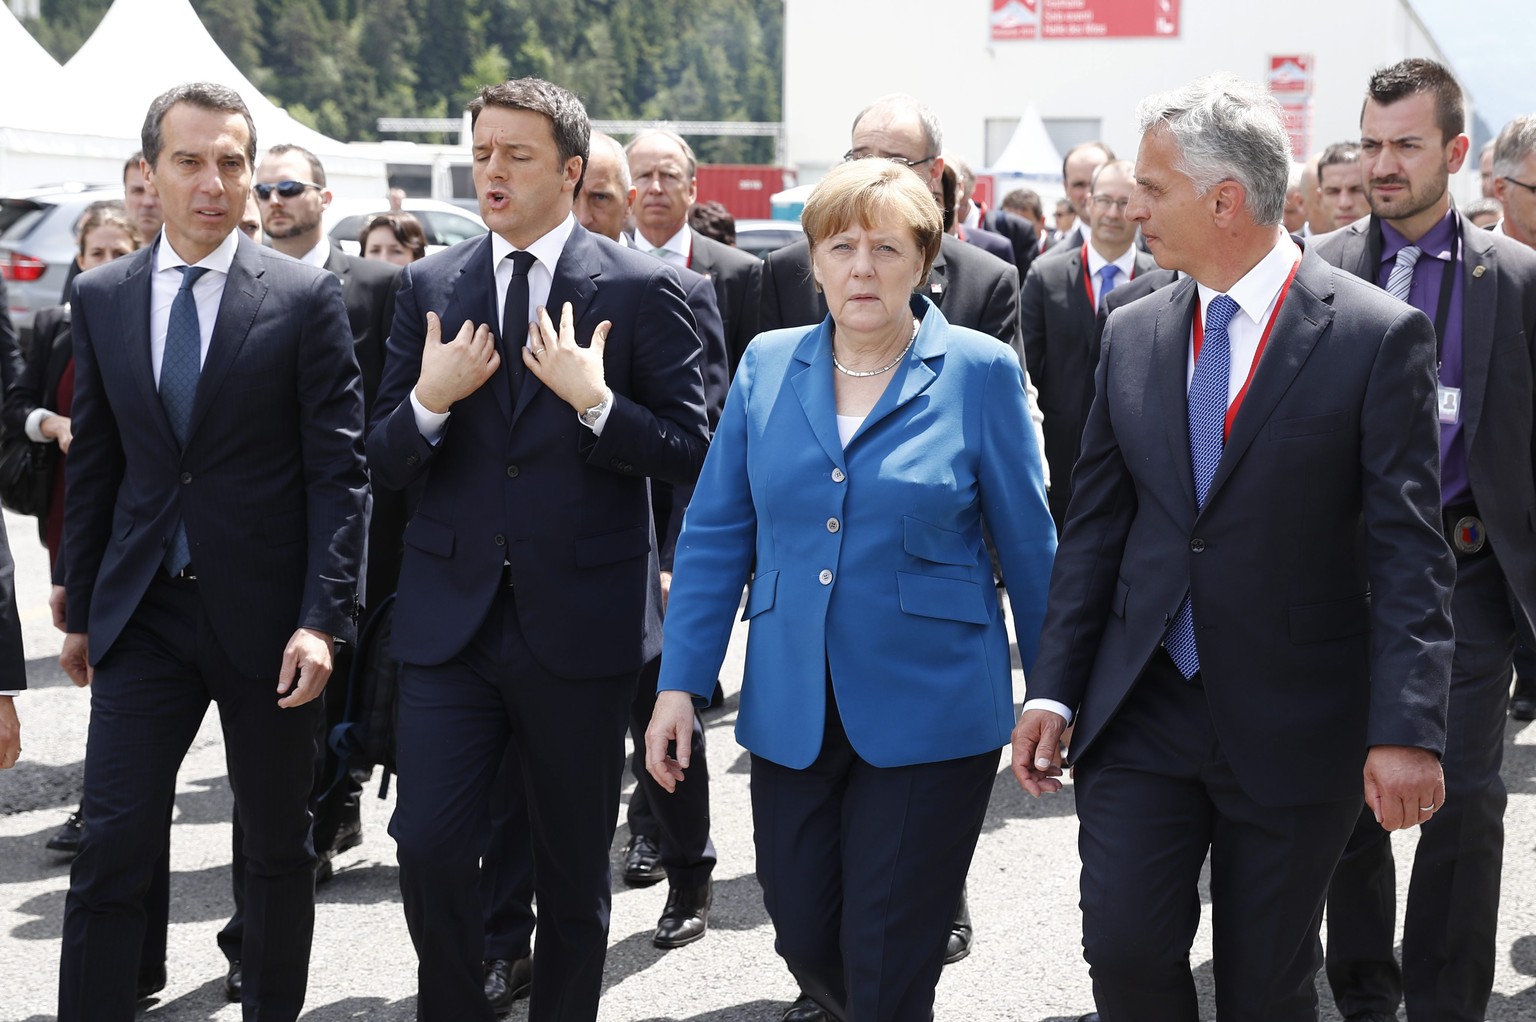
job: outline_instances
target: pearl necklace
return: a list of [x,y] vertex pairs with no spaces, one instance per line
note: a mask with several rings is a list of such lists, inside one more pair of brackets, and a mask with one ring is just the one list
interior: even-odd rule
[[877,369],[863,371],[849,369],[838,360],[834,344],[832,355],[835,368],[846,376],[857,378],[866,378],[881,375],[891,370],[904,359],[915,341],[915,337],[920,325],[915,317],[912,321],[912,334],[907,344],[889,363]]

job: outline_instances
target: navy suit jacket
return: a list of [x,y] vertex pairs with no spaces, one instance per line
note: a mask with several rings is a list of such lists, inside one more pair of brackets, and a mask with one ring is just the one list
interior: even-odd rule
[[1014,249],[1009,239],[1000,234],[983,228],[969,227],[961,227],[965,235],[960,239],[973,245],[1006,262],[1014,263]]
[[739,741],[757,755],[796,769],[811,765],[822,746],[828,670],[850,743],[863,759],[879,767],[934,762],[996,750],[1007,741],[1014,718],[1009,644],[982,530],[991,532],[1007,576],[1020,658],[1027,672],[1033,659],[1054,542],[1019,364],[989,336],[951,325],[925,299],[913,297],[922,325],[904,361],[893,370],[885,390],[845,448],[838,438],[830,324],[765,333],[751,346],[736,376],[679,542],[658,690],[688,690],[702,703],[712,692],[748,575],[753,575],[745,612],[751,628],[737,731]]
[[70,631],[88,631],[93,665],[111,648],[161,565],[177,521],[184,521],[201,595],[214,632],[234,664],[250,677],[274,677],[291,633],[304,626],[347,640],[353,635],[368,490],[361,447],[362,393],[339,280],[333,275],[240,238],[198,384],[186,450],[180,449],[160,401],[152,369],[149,332],[154,246],[78,276],[72,298],[75,379],[65,518],[67,612]]
[[524,370],[515,397],[501,372],[454,407],[436,446],[421,437],[408,396],[419,377],[427,311],[441,315],[443,339],[451,340],[465,321],[495,326],[499,317],[489,235],[467,241],[408,266],[402,274],[383,385],[367,439],[370,464],[377,484],[398,489],[421,481],[420,499],[407,529],[392,641],[393,653],[406,663],[443,664],[466,648],[493,603],[506,563],[518,590],[517,611],[526,643],[547,671],[565,678],[610,677],[636,670],[660,651],[660,594],[647,476],[678,484],[694,481],[708,440],[698,337],[675,273],[657,258],[628,250],[575,226],[555,268],[549,309],[572,303],[577,342],[587,346],[599,321],[611,321],[604,357],[605,380],[615,398],[600,438],[581,425],[573,409]]
[[[1093,392],[1093,373],[1099,355],[1099,333],[1095,305],[1089,298],[1085,287],[1081,249],[1035,260],[1021,289],[1021,328],[1028,373],[1039,392],[1039,407],[1044,416],[1045,449],[1051,477],[1050,506],[1057,525],[1062,524],[1071,490],[1071,476]],[[1157,268],[1152,256],[1135,252],[1132,280]]]
[[1001,235],[1011,243],[1014,263],[1018,271],[1020,280],[1024,279],[1032,262],[1040,252],[1038,235],[1034,224],[1029,220],[1004,210],[996,209],[986,211],[982,219],[982,225],[985,229]]
[[691,243],[690,269],[709,278],[714,286],[718,313],[723,324],[729,360],[729,373],[733,374],[746,346],[759,331],[759,313],[762,265],[756,257],[708,237],[690,227]]
[[[1536,612],[1536,445],[1533,441],[1533,385],[1536,375],[1536,252],[1506,237],[1479,230],[1458,213],[1463,247],[1463,343],[1462,430],[1474,500],[1487,528],[1490,544],[1515,596],[1528,615]],[[1380,234],[1369,217],[1311,240],[1310,248],[1326,261],[1375,284],[1380,255]]]
[[1358,797],[1367,747],[1388,743],[1443,751],[1452,636],[1448,601],[1456,567],[1440,529],[1434,334],[1425,316],[1307,252],[1236,416],[1203,511],[1196,508],[1189,447],[1186,378],[1197,285],[1188,278],[1122,308],[1108,320],[1066,523],[1054,568],[1041,647],[1027,693],[1077,708],[1073,755],[1084,763],[1162,642],[1187,593],[1191,594],[1204,690],[1217,737],[1245,794],[1262,805],[1299,805]]

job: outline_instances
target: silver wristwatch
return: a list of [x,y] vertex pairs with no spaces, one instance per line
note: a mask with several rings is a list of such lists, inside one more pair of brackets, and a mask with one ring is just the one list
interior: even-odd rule
[[612,403],[612,391],[608,390],[600,402],[580,413],[579,418],[582,424],[589,429],[595,427],[602,417],[608,410]]

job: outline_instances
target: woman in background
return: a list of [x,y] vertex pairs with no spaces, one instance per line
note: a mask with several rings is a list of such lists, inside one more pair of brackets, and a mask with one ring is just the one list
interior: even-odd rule
[[425,235],[420,223],[412,214],[403,211],[373,215],[366,222],[358,237],[363,258],[389,262],[402,267],[426,256]]

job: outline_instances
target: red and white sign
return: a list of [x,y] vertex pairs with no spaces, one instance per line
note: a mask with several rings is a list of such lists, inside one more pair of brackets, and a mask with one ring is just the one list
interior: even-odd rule
[[1306,161],[1310,155],[1313,112],[1313,106],[1311,98],[1289,97],[1277,96],[1281,106],[1290,140],[1293,158],[1298,161]]
[[989,34],[993,41],[1038,39],[1168,38],[1179,35],[1180,0],[993,0]]
[[1310,96],[1312,92],[1314,59],[1312,55],[1272,55],[1269,62],[1268,81],[1268,90],[1278,98],[1289,96]]

